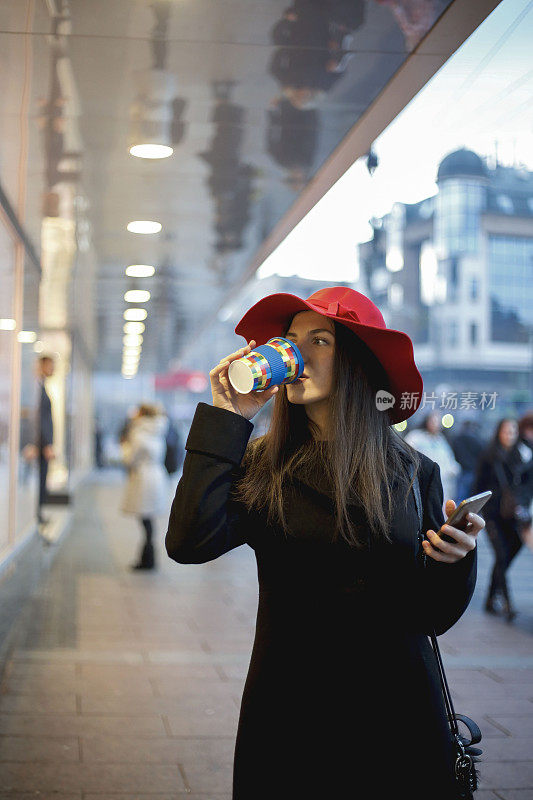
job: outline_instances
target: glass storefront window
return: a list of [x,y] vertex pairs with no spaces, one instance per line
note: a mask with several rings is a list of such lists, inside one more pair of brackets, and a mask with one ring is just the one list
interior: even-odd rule
[[15,330],[14,294],[15,254],[14,242],[7,229],[0,220],[0,553],[8,546],[10,526],[10,425],[12,401],[12,379]]
[[439,251],[443,257],[449,257],[460,254],[477,252],[480,244],[480,215],[485,206],[486,194],[485,186],[472,180],[448,179],[440,185],[437,200],[436,234]]
[[533,237],[515,237],[499,235],[491,235],[489,239],[488,253],[489,257],[489,289],[491,296],[491,333],[493,341],[523,343],[529,340],[529,332],[533,326]]
[[24,265],[22,326],[24,330],[35,335],[35,341],[21,342],[20,357],[20,372],[19,445],[19,464],[16,497],[15,537],[22,535],[35,520],[37,504],[38,478],[38,461],[25,458],[25,449],[28,444],[34,444],[37,424],[38,387],[36,377],[36,362],[40,349],[38,318],[39,274],[31,261],[27,260]]

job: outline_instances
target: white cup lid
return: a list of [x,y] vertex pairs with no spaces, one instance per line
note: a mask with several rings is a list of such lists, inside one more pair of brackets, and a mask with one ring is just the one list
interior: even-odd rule
[[254,383],[254,378],[250,366],[241,360],[236,360],[230,364],[228,372],[228,377],[232,385],[236,391],[243,394],[247,394],[252,391]]

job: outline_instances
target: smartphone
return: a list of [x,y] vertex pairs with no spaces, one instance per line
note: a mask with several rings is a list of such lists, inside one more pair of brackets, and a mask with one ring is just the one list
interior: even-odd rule
[[[444,524],[450,525],[461,530],[465,530],[468,523],[465,516],[469,513],[478,513],[492,495],[492,491],[487,491],[482,493],[475,495],[465,499],[459,504],[448,518]],[[456,544],[456,540],[445,534],[439,534],[444,541]]]

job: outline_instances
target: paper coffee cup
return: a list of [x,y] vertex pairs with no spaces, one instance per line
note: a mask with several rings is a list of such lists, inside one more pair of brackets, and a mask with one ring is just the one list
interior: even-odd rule
[[231,362],[228,372],[228,377],[234,389],[239,393],[246,394],[252,391],[262,391],[272,386],[295,381],[304,372],[304,362],[300,352],[294,343],[282,337],[274,337],[265,344],[258,347],[246,356]]

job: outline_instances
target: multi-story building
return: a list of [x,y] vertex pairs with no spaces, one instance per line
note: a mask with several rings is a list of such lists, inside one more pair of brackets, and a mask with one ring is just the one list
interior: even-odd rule
[[396,203],[387,217],[373,220],[374,238],[360,247],[361,270],[366,274],[370,295],[383,311],[388,326],[407,331],[414,341],[416,359],[423,373],[426,391],[449,392],[497,393],[496,416],[521,411],[532,404],[533,324],[533,172],[521,168],[490,164],[475,153],[464,148],[448,154],[439,165],[437,177],[438,193],[414,205]]

